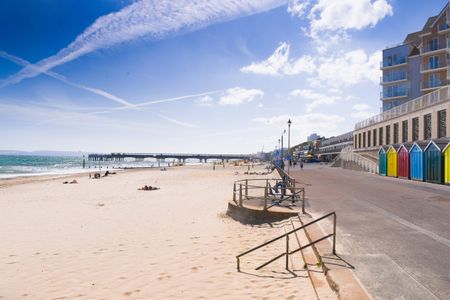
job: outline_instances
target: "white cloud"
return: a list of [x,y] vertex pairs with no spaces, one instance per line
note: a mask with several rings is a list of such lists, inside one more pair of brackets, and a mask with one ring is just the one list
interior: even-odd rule
[[301,17],[304,15],[307,9],[310,4],[310,1],[308,0],[291,0],[288,5],[287,12],[294,16]]
[[219,0],[208,1],[176,0],[167,1],[155,0],[142,0],[136,1],[117,12],[111,13],[99,18],[65,48],[61,50],[55,55],[39,61],[35,67],[25,67],[19,72],[0,82],[0,87],[18,83],[24,79],[34,77],[57,66],[64,64],[94,51],[114,46],[137,39],[144,38],[156,40],[181,31],[186,32],[193,31],[217,23],[222,22],[272,9],[286,3],[287,0]]
[[290,45],[284,42],[277,47],[272,55],[265,60],[258,62],[254,62],[247,66],[241,68],[241,72],[246,73],[251,73],[265,75],[294,75],[302,73],[306,73],[310,74],[314,71],[315,67],[314,61],[311,56],[303,56],[295,60],[289,59]]
[[366,82],[370,82],[377,85],[379,82],[380,71],[379,70],[379,61],[381,61],[381,50],[369,55],[364,50],[359,49],[348,52],[339,54],[330,58],[325,58],[318,66],[316,75],[309,80],[318,82],[320,84],[326,84],[332,87],[337,88],[344,86],[349,86]]
[[392,6],[385,0],[341,0],[337,1],[333,0],[319,0],[312,8],[309,15],[310,23],[311,35],[315,35],[320,32],[327,31],[334,31],[354,29],[360,30],[369,26],[373,27],[382,19],[393,14]]
[[263,91],[256,89],[248,89],[238,87],[227,89],[225,95],[223,95],[220,99],[219,104],[222,105],[239,105],[246,102],[250,102],[254,100],[255,99],[263,97],[264,93]]
[[212,106],[213,104],[213,98],[211,96],[207,95],[198,99],[196,102],[199,106],[208,107]]
[[312,38],[318,52],[322,54],[326,53],[329,49],[334,49],[341,44],[350,40],[349,30],[361,30],[368,27],[373,27],[380,21],[387,16],[393,16],[393,9],[388,0],[316,0],[312,6],[310,0],[292,0],[287,10],[294,16],[305,18],[309,21],[309,26],[302,29],[306,36]]
[[289,119],[292,121],[291,130],[291,135],[294,140],[304,141],[308,135],[314,132],[320,133],[320,135],[331,136],[339,133],[339,126],[346,120],[341,116],[333,114],[311,113],[310,114],[298,115],[282,115],[265,118],[255,118],[253,121],[264,124],[271,127],[275,126],[278,128],[282,129],[286,128],[286,124]]
[[306,105],[306,112],[308,113],[312,112],[315,108],[319,107],[322,105],[328,105],[336,103],[337,100],[343,99],[339,96],[335,96],[337,95],[331,96],[314,92],[314,91],[306,89],[298,89],[293,91],[289,94],[289,95],[293,97],[300,98],[307,100],[308,102]]
[[355,119],[360,119],[358,120],[366,119],[376,114],[376,113],[371,106],[365,103],[358,103],[352,106],[352,110],[351,117]]
[[359,103],[352,106],[352,108],[353,110],[358,111],[366,111],[371,109],[373,108],[369,105],[364,103]]

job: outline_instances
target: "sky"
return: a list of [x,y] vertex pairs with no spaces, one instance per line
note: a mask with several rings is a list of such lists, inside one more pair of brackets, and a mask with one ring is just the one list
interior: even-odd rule
[[[402,42],[407,34],[421,29],[428,17],[438,14],[448,1],[441,0],[128,0],[1,0],[0,5],[0,150],[50,150],[96,152],[246,153],[274,150],[290,119],[292,123],[290,133],[290,145],[302,143],[312,132],[329,138],[353,130],[355,123],[380,112],[380,74],[381,49]],[[287,132],[283,137],[287,144]]]

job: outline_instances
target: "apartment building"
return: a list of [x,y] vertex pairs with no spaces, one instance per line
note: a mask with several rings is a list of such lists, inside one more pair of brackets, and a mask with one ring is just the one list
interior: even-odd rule
[[382,91],[380,97],[382,101],[382,112],[387,111],[395,107],[426,94],[450,83],[449,65],[450,59],[450,18],[449,5],[448,3],[437,16],[430,17],[420,31],[408,34],[404,41],[400,44],[383,50],[383,60],[380,65],[383,75],[380,81],[382,87]]

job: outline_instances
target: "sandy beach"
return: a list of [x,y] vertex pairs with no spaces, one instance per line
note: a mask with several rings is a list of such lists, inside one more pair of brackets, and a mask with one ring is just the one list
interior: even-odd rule
[[[36,178],[3,181],[0,185],[0,236],[2,243],[0,250],[0,261],[2,277],[0,284],[0,299],[259,299],[317,299],[305,270],[299,270],[292,274],[284,270],[284,260],[279,261],[260,271],[253,271],[257,264],[269,259],[283,251],[283,243],[253,254],[242,261],[242,273],[237,272],[235,256],[244,251],[284,232],[284,227],[280,224],[256,226],[244,225],[226,216],[227,203],[232,196],[232,181],[257,176],[235,175],[235,171],[243,174],[247,167],[218,167],[214,172],[211,166],[173,167],[164,172],[159,170],[131,170],[97,180],[89,179],[86,174],[73,176],[79,183],[71,185],[61,183],[68,178]],[[158,191],[138,191],[137,188],[146,185],[158,186]]]

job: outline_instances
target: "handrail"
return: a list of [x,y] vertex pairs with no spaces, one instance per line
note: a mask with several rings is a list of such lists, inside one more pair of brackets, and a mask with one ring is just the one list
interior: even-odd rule
[[[333,238],[333,248],[332,253],[336,255],[336,212],[331,212],[319,218],[290,231],[284,234],[270,240],[260,245],[250,249],[236,256],[237,262],[237,270],[240,271],[240,259],[241,257],[261,248],[283,238],[286,238],[286,252],[282,253],[263,264],[257,267],[255,270],[258,270],[282,257],[286,255],[286,270],[288,270],[288,256],[304,249],[315,244],[332,236]],[[320,221],[331,216],[335,217],[333,218],[333,233],[325,236],[319,239],[290,252],[289,249],[289,235],[307,227]]]
[[[244,179],[235,181],[233,185],[233,200],[238,206],[242,207],[245,200],[258,199],[262,199],[264,202],[264,210],[266,210],[274,205],[280,204],[280,202],[273,204],[274,198],[271,188],[284,180],[277,178],[268,179],[268,178],[258,179]],[[293,203],[298,200],[302,202],[302,212],[305,213],[305,191],[304,187],[295,187],[295,180],[290,185],[285,181],[285,186],[280,188],[281,193],[279,201],[292,201]],[[261,192],[256,195],[248,192],[254,190],[260,190]],[[270,207],[267,203],[272,201],[272,205]],[[257,184],[261,182],[261,185]],[[291,193],[286,193],[288,191]]]

